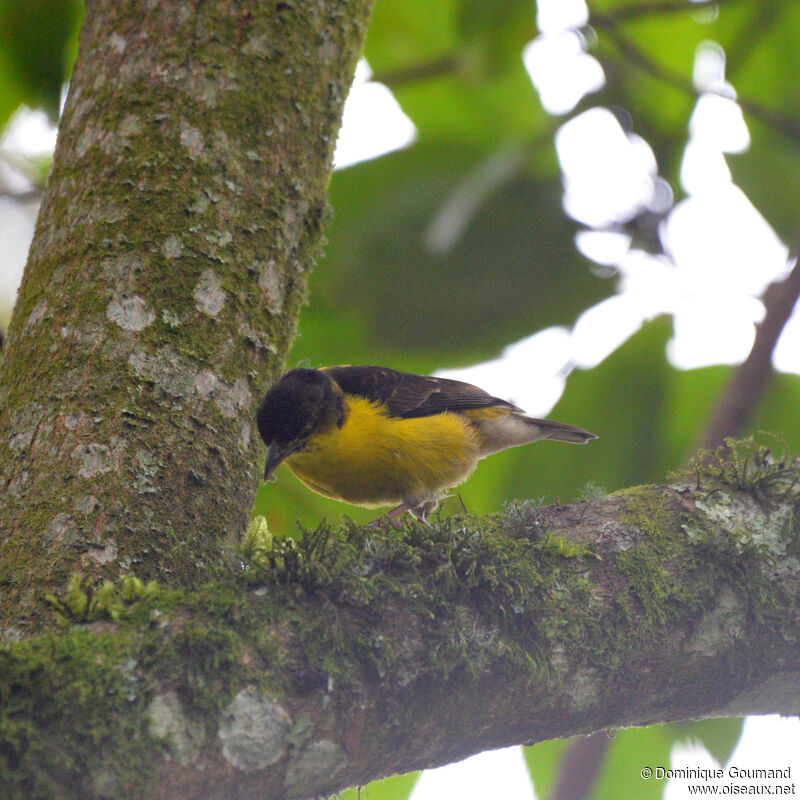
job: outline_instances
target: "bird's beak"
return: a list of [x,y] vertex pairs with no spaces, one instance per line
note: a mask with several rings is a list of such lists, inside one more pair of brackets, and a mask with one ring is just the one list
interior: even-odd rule
[[268,480],[280,464],[286,458],[297,449],[298,443],[290,443],[280,444],[274,441],[269,447],[265,466],[264,481]]

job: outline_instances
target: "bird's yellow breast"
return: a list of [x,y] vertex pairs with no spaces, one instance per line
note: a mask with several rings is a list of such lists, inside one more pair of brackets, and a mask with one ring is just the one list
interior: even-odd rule
[[347,396],[348,414],[344,425],[314,435],[303,449],[287,458],[286,463],[295,475],[311,489],[323,495],[354,504],[371,507],[412,501],[419,502],[439,496],[446,490],[462,482],[473,471],[481,454],[477,432],[462,415],[450,413],[407,419],[393,417],[382,411],[380,405],[359,397]]

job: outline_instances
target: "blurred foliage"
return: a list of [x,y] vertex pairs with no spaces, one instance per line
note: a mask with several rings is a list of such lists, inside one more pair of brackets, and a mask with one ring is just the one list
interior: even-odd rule
[[[654,773],[657,766],[669,768],[672,748],[678,743],[704,746],[719,764],[724,765],[731,756],[740,737],[743,723],[742,719],[710,719],[697,721],[655,725],[645,729],[626,729],[608,733],[612,740],[591,792],[591,798],[622,798],[635,797],[639,800],[657,800],[663,795],[667,781],[654,779],[642,780],[640,773],[643,768],[650,767]],[[545,800],[550,797],[558,775],[561,761],[572,740],[550,740],[522,750],[538,799]]]
[[[365,53],[377,79],[386,83],[418,130],[412,147],[335,173],[330,189],[334,215],[325,256],[317,266],[290,364],[373,363],[424,372],[496,356],[506,345],[551,325],[571,326],[583,310],[616,291],[612,282],[598,278],[572,243],[579,226],[564,214],[553,136],[560,122],[542,110],[520,59],[521,48],[536,35],[533,5],[525,0],[376,0]],[[735,179],[785,241],[796,245],[800,215],[800,81],[800,5],[794,0],[687,2],[676,0],[592,0],[589,25],[580,33],[606,73],[606,87],[582,100],[572,114],[597,104],[614,109],[654,150],[660,171],[680,198],[679,171],[696,94],[693,82],[694,55],[702,42],[716,41],[727,54],[726,77],[737,90],[753,142],[748,152],[728,159]],[[664,358],[672,321],[662,318],[651,321],[596,369],[571,373],[563,397],[550,416],[593,430],[601,438],[582,448],[547,442],[493,456],[442,510],[488,512],[519,496],[570,501],[589,483],[609,489],[659,480],[687,460],[733,370],[726,366],[678,372]],[[74,56],[82,4],[76,0],[0,0],[0,126],[22,102],[56,114],[60,90]],[[673,743],[695,737],[723,762],[739,737],[740,722],[722,720],[617,732],[595,789],[595,797],[629,796],[631,785],[659,796],[664,785],[636,780],[641,765],[667,764]],[[257,495],[256,510],[268,517],[271,530],[294,534],[296,519],[310,526],[346,513],[363,522],[376,514],[325,500],[307,490],[284,469]],[[772,383],[749,428],[781,434],[792,451],[800,450],[796,411],[800,404],[800,379],[780,374]],[[556,776],[564,742],[549,742],[525,751],[538,790],[544,798]],[[416,778],[412,774],[367,787],[361,796],[392,799],[408,796]]]
[[364,787],[352,788],[345,791],[336,796],[336,800],[406,800],[410,795],[419,778],[421,773],[415,772],[406,774],[393,776],[382,780],[375,781]]
[[21,103],[31,108],[43,108],[53,120],[57,119],[62,88],[68,77],[77,52],[77,39],[83,11],[83,0],[0,0],[0,128]]

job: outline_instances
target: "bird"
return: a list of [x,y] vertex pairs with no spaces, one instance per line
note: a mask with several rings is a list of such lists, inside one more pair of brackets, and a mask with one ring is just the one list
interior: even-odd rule
[[597,437],[588,431],[563,423],[529,417],[518,407],[471,384],[447,378],[423,376],[378,366],[333,366],[316,369],[303,367],[289,370],[268,390],[256,412],[257,429],[268,450],[263,481],[267,481],[284,461],[297,478],[315,493],[354,505],[374,508],[390,505],[389,519],[406,512],[424,522],[450,490],[467,479],[482,458],[506,449],[544,439],[581,444]]

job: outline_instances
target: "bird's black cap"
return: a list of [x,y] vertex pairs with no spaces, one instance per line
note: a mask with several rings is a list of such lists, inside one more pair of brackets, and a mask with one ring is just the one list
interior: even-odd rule
[[343,412],[342,392],[331,378],[319,369],[298,368],[285,373],[276,385],[268,391],[256,413],[257,426],[262,440],[269,446],[274,442],[285,444],[305,439],[313,432],[322,429],[331,417],[339,417]]

